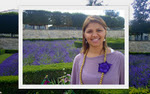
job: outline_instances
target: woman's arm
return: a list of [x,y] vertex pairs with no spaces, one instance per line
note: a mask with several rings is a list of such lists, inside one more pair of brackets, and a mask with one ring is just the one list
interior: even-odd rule
[[77,83],[78,79],[77,81],[78,77],[78,68],[79,70],[78,66],[80,55],[79,53],[74,59],[73,64],[71,76],[71,80],[70,83],[73,84],[77,84]]
[[124,65],[124,61],[125,63],[124,59],[124,55],[122,55],[124,54],[120,55],[120,79],[119,84],[124,84],[124,70],[125,72],[124,68],[125,70]]

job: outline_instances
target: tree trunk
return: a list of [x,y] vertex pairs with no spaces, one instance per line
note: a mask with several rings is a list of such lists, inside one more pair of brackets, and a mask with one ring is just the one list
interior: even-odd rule
[[143,40],[143,33],[141,33],[141,40]]
[[11,39],[13,37],[13,33],[11,33]]

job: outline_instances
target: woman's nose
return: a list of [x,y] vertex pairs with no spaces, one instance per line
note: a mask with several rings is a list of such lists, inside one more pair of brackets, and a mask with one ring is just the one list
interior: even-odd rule
[[97,36],[97,32],[93,32],[92,36]]

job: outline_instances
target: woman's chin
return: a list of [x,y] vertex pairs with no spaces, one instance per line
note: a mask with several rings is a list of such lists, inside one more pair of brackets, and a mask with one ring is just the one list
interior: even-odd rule
[[95,47],[100,47],[100,44],[93,44],[90,46]]

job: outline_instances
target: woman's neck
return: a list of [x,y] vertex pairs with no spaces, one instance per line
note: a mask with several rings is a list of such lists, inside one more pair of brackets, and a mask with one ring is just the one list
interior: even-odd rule
[[87,54],[88,57],[94,57],[104,54],[104,50],[102,46],[98,47],[94,47],[90,46],[89,49],[89,50]]

